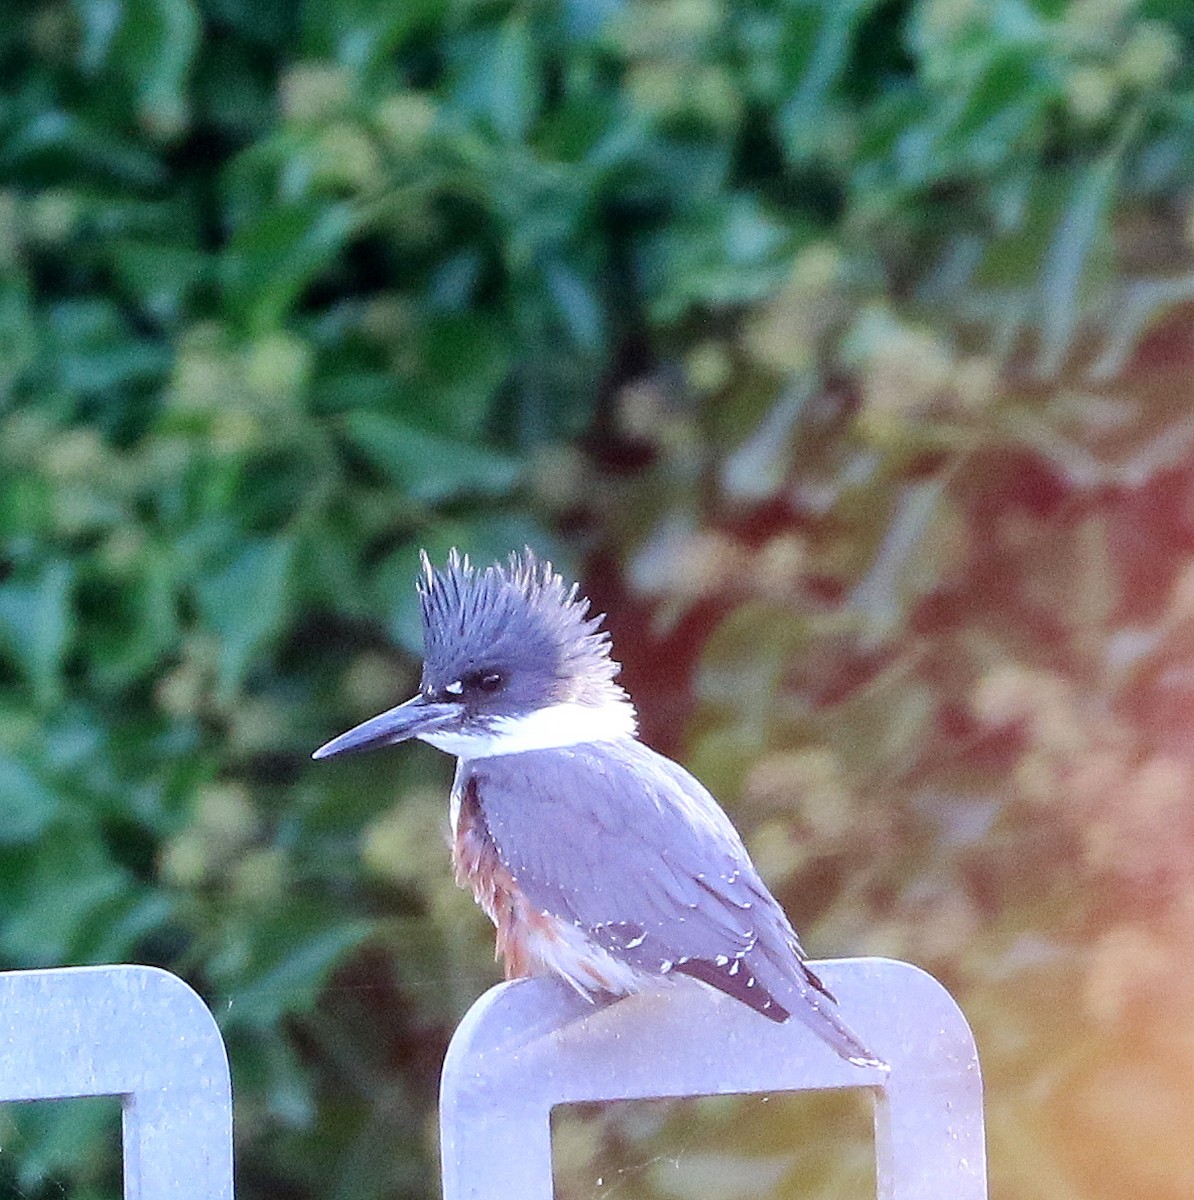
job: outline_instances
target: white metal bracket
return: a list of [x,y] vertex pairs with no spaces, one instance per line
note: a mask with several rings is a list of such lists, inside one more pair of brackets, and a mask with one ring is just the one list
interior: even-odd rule
[[232,1116],[229,1068],[221,1035],[209,1009],[184,981],[164,970],[147,966],[122,965],[62,968],[0,973],[0,1102],[118,1095],[123,1105],[124,1200],[233,1200]]
[[874,1098],[878,1200],[987,1200],[981,1077],[974,1040],[963,1014],[945,989],[929,975],[906,962],[871,958],[811,963],[839,999],[844,1016],[863,1042],[891,1066],[888,1072],[845,1063],[798,1020],[776,1025],[721,993],[685,978],[598,1008],[552,978],[523,980],[494,987],[474,1004],[454,1034],[444,1065],[441,1087],[441,1147],[444,1200],[552,1200],[550,1117],[553,1106],[580,1102],[849,1088],[869,1088]]

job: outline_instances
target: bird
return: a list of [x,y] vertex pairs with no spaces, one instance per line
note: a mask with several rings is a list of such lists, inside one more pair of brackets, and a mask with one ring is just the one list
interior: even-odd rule
[[647,989],[675,973],[695,977],[777,1023],[798,1018],[850,1064],[885,1067],[844,1023],[833,995],[811,968],[792,924],[759,875],[737,830],[712,795],[685,768],[639,741],[635,704],[618,681],[610,635],[584,595],[527,547],[504,562],[478,569],[454,548],[440,569],[422,552],[418,587],[425,657],[418,694],[323,744],[312,757],[326,759],[418,739],[458,758],[449,801],[451,855],[458,884],[469,889],[496,928],[496,952],[508,979],[554,974],[595,1004]]

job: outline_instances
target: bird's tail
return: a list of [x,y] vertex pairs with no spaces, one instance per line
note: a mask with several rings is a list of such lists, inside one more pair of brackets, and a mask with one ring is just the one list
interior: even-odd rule
[[889,1065],[867,1048],[846,1024],[835,1009],[834,1001],[810,988],[803,998],[803,1002],[795,1005],[793,1015],[807,1025],[843,1058],[854,1065],[887,1069]]
[[800,965],[801,976],[793,979],[789,972],[784,972],[784,986],[776,986],[774,990],[788,1014],[804,1023],[846,1061],[859,1066],[889,1069],[888,1064],[866,1047],[839,1015],[836,999],[817,976],[801,960]]

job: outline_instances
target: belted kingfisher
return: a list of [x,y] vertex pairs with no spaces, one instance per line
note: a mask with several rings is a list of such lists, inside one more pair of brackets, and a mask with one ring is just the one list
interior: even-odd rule
[[414,698],[362,723],[313,752],[316,760],[418,738],[458,757],[450,804],[453,861],[458,884],[468,887],[496,927],[497,950],[508,978],[554,973],[587,998],[626,996],[676,971],[703,981],[778,1023],[797,1016],[846,1060],[862,1066],[884,1066],[840,1020],[835,999],[807,965],[797,934],[758,874],[737,832],[710,793],[685,769],[638,741],[636,709],[616,678],[609,637],[585,598],[530,551],[480,571],[453,549],[444,570],[434,569],[424,552],[419,587],[425,652],[420,691]]

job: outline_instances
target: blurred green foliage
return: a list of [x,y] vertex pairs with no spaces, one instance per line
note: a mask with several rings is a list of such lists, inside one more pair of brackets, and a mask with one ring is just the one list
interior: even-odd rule
[[[1194,10],[1183,0],[12,0],[0,35],[0,959],[8,967],[127,959],[160,962],[188,977],[214,1005],[234,1056],[241,1194],[363,1200],[435,1194],[432,1109],[440,1055],[454,1022],[495,974],[486,924],[451,883],[442,841],[448,764],[424,748],[314,769],[310,748],[410,691],[416,673],[415,551],[458,545],[485,561],[529,542],[571,572],[587,564],[654,742],[683,756],[728,804],[815,953],[887,953],[922,963],[955,990],[977,1029],[989,1085],[993,1196],[1042,1199],[1190,1194],[1191,1011],[1194,659],[1194,418],[1190,402],[1194,127]],[[117,1158],[100,1109],[6,1111],[4,1179],[21,1196],[113,1196]],[[618,1180],[619,1194],[697,1196],[744,1173],[783,1195],[774,1142],[745,1139],[727,1167]],[[857,1188],[858,1155],[834,1156],[836,1123],[784,1118],[827,1197]],[[585,1195],[587,1158],[560,1165],[566,1195]]]

